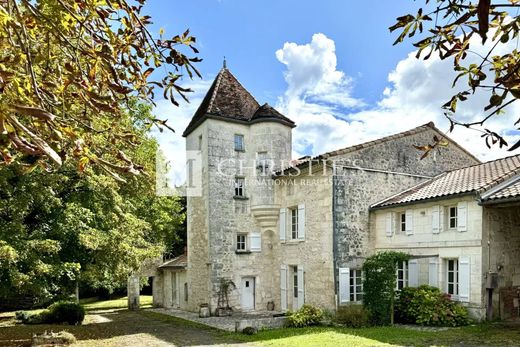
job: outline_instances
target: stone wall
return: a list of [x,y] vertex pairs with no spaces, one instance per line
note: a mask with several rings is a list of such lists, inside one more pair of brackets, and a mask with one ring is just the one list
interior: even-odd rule
[[[483,275],[486,276],[487,272],[493,272],[498,273],[498,288],[494,289],[493,294],[493,316],[505,319],[514,316],[518,316],[518,309],[513,306],[515,296],[520,302],[520,293],[518,288],[520,287],[520,205],[491,205],[484,207],[483,244]],[[482,289],[485,293],[485,282]]]
[[[300,176],[292,178],[286,177],[277,180],[281,183],[276,186],[276,202],[283,208],[297,207],[300,203],[305,205],[305,240],[292,240],[280,241],[279,230],[276,234],[275,251],[277,267],[273,268],[277,273],[274,285],[277,295],[276,302],[280,305],[280,265],[304,267],[304,293],[305,303],[316,305],[329,309],[335,309],[332,244],[332,183],[329,169],[324,176],[322,167],[314,167],[315,172],[320,174],[310,176],[308,172],[303,171]],[[288,286],[288,308],[292,309],[292,279],[289,275]],[[287,227],[287,235],[291,230]]]

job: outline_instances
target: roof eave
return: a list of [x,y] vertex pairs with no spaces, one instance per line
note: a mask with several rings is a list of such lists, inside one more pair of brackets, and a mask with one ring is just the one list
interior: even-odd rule
[[398,207],[407,206],[437,201],[443,200],[447,200],[453,198],[464,196],[469,196],[474,194],[477,199],[478,193],[473,190],[466,192],[445,195],[429,198],[398,203],[391,204],[382,206],[377,206],[377,205],[369,207],[369,211],[381,210],[386,209]]

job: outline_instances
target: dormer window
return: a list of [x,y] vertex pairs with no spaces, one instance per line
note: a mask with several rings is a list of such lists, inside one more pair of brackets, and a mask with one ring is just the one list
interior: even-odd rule
[[240,134],[235,134],[234,137],[234,141],[235,151],[243,151],[245,150],[244,141],[244,136]]

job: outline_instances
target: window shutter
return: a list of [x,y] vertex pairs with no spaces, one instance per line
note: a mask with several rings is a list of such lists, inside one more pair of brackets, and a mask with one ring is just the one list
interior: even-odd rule
[[304,278],[304,271],[303,266],[299,265],[298,264],[297,270],[298,284],[297,282],[298,288],[298,309],[302,307],[303,306],[305,302],[305,298],[304,283],[305,283]]
[[430,258],[429,261],[429,280],[428,282],[430,286],[438,287],[438,262],[437,258]]
[[440,232],[440,207],[437,205],[432,207],[432,233],[437,234]]
[[281,241],[285,241],[286,239],[286,214],[287,210],[285,208],[281,208],[283,209],[280,209],[279,228],[280,239]]
[[252,232],[250,235],[250,251],[253,252],[260,252],[261,250],[261,233],[259,232]]
[[350,300],[350,269],[348,268],[339,268],[339,298],[340,304],[345,304],[349,302]]
[[299,206],[298,204],[298,239],[305,239],[305,206],[304,204],[300,204]]
[[470,294],[470,261],[469,257],[465,256],[461,256],[459,259],[459,268],[458,266],[459,274],[459,297],[460,301],[465,302],[469,302]]
[[281,265],[280,274],[280,278],[281,298],[281,307],[282,311],[286,311],[287,309],[287,266],[285,265]]
[[467,202],[459,202],[457,206],[457,229],[459,232],[463,232],[467,231]]
[[445,213],[446,209],[444,206],[440,206],[439,209],[439,232],[441,232],[446,229],[446,220]]
[[419,267],[418,260],[416,259],[410,259],[408,265],[408,285],[411,287],[418,287],[419,285]]
[[393,217],[391,212],[388,212],[385,217],[386,219],[386,235],[387,237],[391,237],[393,234]]
[[406,210],[405,214],[406,230],[406,235],[409,235],[413,234],[413,210]]

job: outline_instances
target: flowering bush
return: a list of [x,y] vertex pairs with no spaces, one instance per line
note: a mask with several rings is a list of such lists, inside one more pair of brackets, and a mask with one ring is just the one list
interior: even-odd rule
[[304,327],[321,324],[320,323],[323,317],[323,312],[320,308],[310,305],[303,305],[299,310],[295,311],[289,311],[287,315],[287,326],[292,327]]
[[398,295],[395,306],[395,313],[396,321],[403,323],[409,323],[432,326],[457,326],[468,325],[470,322],[466,308],[456,301],[452,301],[450,295],[441,292],[438,288],[426,285],[416,288],[408,287],[401,290]]

